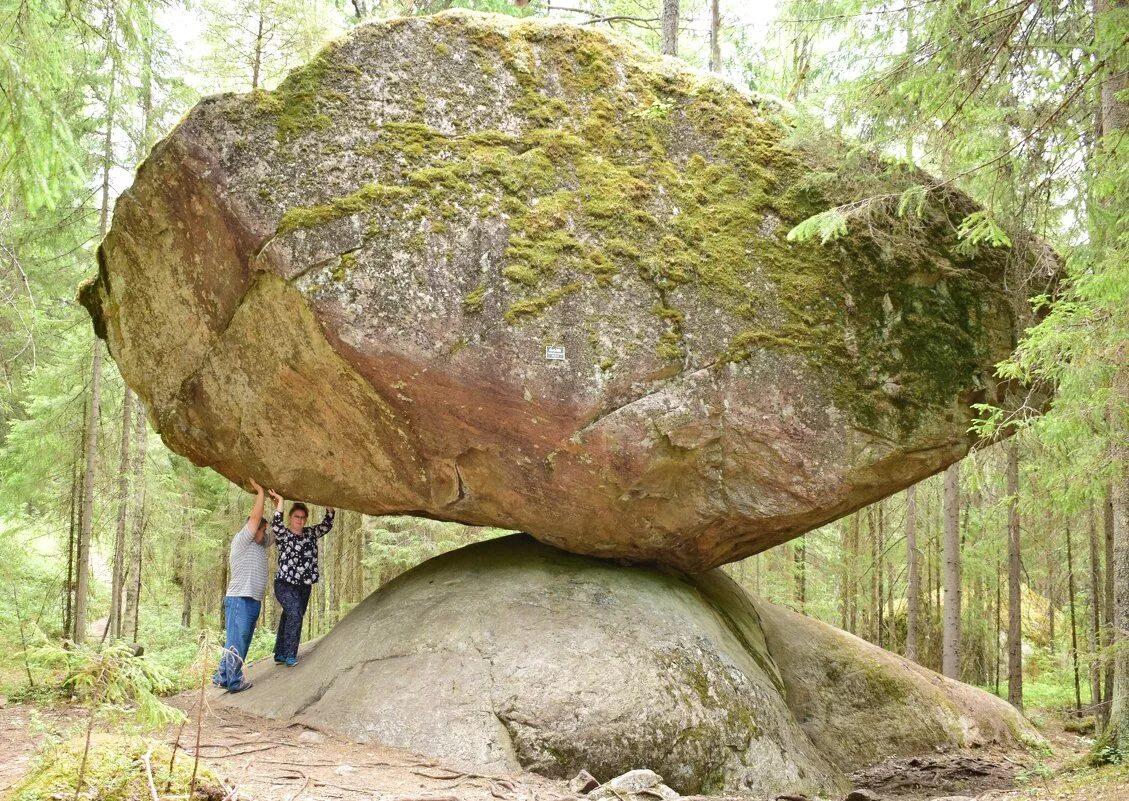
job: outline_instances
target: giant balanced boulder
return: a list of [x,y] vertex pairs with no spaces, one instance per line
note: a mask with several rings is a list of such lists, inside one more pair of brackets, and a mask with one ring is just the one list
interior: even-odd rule
[[330,633],[303,651],[298,668],[251,665],[252,690],[216,698],[251,712],[333,730],[355,740],[380,742],[439,757],[447,764],[483,774],[531,771],[566,779],[584,768],[603,781],[635,768],[650,767],[681,793],[725,792],[772,798],[784,793],[835,798],[845,785],[844,774],[882,759],[975,744],[1014,745],[1037,734],[1009,704],[985,692],[943,678],[839,630],[750,597],[720,570],[691,575],[649,567],[629,567],[564,552],[518,534],[460,549],[431,560],[391,582],[350,612]]
[[[80,297],[169,447],[238,481],[250,475],[288,495],[376,514],[400,513],[521,530],[570,551],[702,570],[770,547],[928,476],[967,453],[972,403],[997,399],[992,366],[1009,355],[1018,335],[1005,250],[958,241],[957,227],[977,207],[944,186],[915,195],[925,175],[854,152],[825,135],[803,134],[781,106],[597,32],[567,25],[455,12],[362,25],[270,91],[206,98],[153,151],[117,204],[112,229],[101,246],[99,276]],[[788,241],[790,229],[815,214],[859,197],[845,236],[826,243]]]

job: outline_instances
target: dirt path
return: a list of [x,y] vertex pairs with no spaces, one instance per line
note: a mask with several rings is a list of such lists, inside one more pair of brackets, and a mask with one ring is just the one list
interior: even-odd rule
[[[230,787],[235,787],[242,801],[307,801],[371,799],[378,801],[558,801],[570,795],[565,783],[533,775],[491,776],[464,773],[435,760],[395,748],[359,744],[303,726],[256,717],[230,708],[209,705],[219,691],[208,690],[200,736],[200,757]],[[1097,773],[1076,768],[1088,742],[1055,726],[1044,732],[1054,751],[1043,756],[987,751],[927,755],[881,763],[851,776],[854,786],[869,789],[881,801],[921,801],[955,795],[993,801],[1129,801],[1129,767]],[[27,770],[34,752],[49,733],[62,733],[76,726],[85,713],[75,708],[41,708],[12,703],[0,707],[0,798]],[[179,748],[195,753],[196,730],[193,719],[179,734]],[[193,716],[197,696],[188,693],[169,700]],[[177,729],[170,729],[162,738],[170,743],[177,739]]]
[[[514,776],[491,776],[464,773],[434,760],[398,749],[356,743],[302,726],[257,717],[226,707],[210,707],[207,703],[200,740],[200,756],[230,786],[237,786],[240,798],[258,801],[320,801],[324,799],[378,799],[382,801],[408,801],[412,799],[484,801],[550,801],[569,794],[565,783],[529,774]],[[193,721],[180,734],[180,747],[193,753],[196,735]],[[194,716],[197,696],[186,694],[172,699],[172,703]],[[219,691],[208,691],[207,696],[214,698]],[[170,742],[177,738],[174,730],[169,735]]]
[[3,702],[0,706],[0,797],[28,771],[32,757],[49,733],[64,731],[84,714],[82,710],[70,707],[55,708],[51,707],[40,708],[31,705]]

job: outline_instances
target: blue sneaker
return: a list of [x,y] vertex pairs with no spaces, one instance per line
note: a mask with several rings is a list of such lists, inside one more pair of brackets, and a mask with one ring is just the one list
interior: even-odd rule
[[298,657],[286,657],[285,662],[286,666],[291,667],[295,667],[298,663]]
[[274,663],[279,665],[287,663],[287,659],[278,655],[274,655]]

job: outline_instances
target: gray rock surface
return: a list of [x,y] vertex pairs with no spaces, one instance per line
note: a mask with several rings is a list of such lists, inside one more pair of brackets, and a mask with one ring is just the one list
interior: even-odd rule
[[[775,659],[778,638],[806,640],[821,624],[753,600],[719,570],[691,576],[669,570],[624,566],[563,552],[517,534],[450,552],[409,571],[366,599],[327,635],[307,648],[297,669],[252,665],[253,690],[217,699],[257,714],[303,722],[363,741],[375,741],[427,754],[477,772],[510,772],[524,769],[566,779],[583,769],[604,778],[647,766],[678,793],[724,792],[771,796],[786,792],[829,797],[847,789],[841,769],[853,766],[849,758],[836,767],[820,751],[839,756],[868,736],[882,740],[882,729],[895,730],[915,747],[928,749],[964,744],[963,731],[933,721],[975,715],[965,708],[981,704],[1011,720],[1020,717],[989,704],[987,694],[969,688],[966,695],[899,666],[878,662],[870,670],[879,677],[890,671],[892,685],[927,688],[883,699],[879,685],[861,687],[862,699],[880,709],[864,732],[846,733],[821,719],[829,710],[796,699],[795,683],[809,675],[793,654],[783,663],[797,675],[782,674]],[[863,670],[879,649],[866,644],[849,652]],[[855,692],[857,684],[827,684],[827,693]],[[855,763],[864,762],[875,749],[858,751]],[[764,614],[772,615],[777,624],[762,629]]]
[[646,769],[635,769],[610,780],[588,794],[590,801],[673,801],[680,797],[678,793],[663,783],[663,778],[653,771]]
[[950,679],[827,624],[762,601],[756,601],[760,621],[774,661],[783,679],[790,708],[820,752],[848,773],[888,758],[911,756],[944,748],[1042,742],[1042,737],[1010,704],[994,695]]
[[[842,141],[801,137],[782,106],[588,28],[460,12],[360,25],[273,91],[205,98],[153,152],[117,204],[112,229],[100,248],[100,275],[81,295],[121,370],[169,447],[240,482],[251,476],[289,496],[375,514],[407,514],[521,530],[570,551],[703,570],[771,547],[937,472],[968,452],[972,402],[998,400],[993,366],[1010,354],[1019,329],[1002,249],[962,247],[954,231],[975,204],[943,184],[925,198],[921,218],[896,215],[897,196],[928,177],[872,158],[851,157]],[[866,196],[880,196],[850,235],[827,246],[787,241],[788,230],[811,215]],[[312,457],[295,460],[292,442]]]

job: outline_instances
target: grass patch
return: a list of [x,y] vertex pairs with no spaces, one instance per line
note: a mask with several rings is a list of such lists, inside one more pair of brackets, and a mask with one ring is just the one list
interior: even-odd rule
[[[193,758],[182,751],[178,752],[174,762],[169,746],[139,736],[97,734],[93,736],[83,775],[82,787],[77,787],[85,740],[80,737],[50,745],[37,755],[29,771],[6,797],[12,801],[41,801],[58,798],[71,799],[80,789],[83,798],[93,798],[102,801],[127,801],[151,798],[144,758],[148,753],[154,783],[160,796],[172,795],[187,799],[193,772]],[[221,799],[225,794],[217,777],[201,763],[196,772],[196,798]]]

